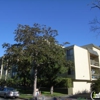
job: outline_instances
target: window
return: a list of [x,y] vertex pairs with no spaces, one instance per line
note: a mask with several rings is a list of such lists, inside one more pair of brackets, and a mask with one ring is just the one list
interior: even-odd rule
[[68,75],[71,75],[71,68],[69,68],[68,71]]
[[67,49],[67,55],[69,56],[73,55],[73,49],[69,49],[68,51]]
[[74,60],[74,57],[73,48],[72,47],[71,49],[67,50],[66,54],[67,52],[67,60]]

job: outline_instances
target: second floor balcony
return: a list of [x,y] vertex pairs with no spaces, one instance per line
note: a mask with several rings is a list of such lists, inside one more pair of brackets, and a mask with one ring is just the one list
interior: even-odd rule
[[99,62],[94,60],[90,60],[91,64],[91,65],[98,66],[99,66]]
[[98,80],[96,79],[100,78],[100,74],[92,74],[92,80]]
[[92,80],[98,79],[100,76],[100,68],[92,68],[91,71],[91,76]]

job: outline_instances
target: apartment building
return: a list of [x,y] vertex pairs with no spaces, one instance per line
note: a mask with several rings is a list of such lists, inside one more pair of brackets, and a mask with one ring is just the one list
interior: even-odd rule
[[87,44],[89,45],[85,45],[81,47],[76,45],[71,45],[73,46],[66,47],[66,54],[67,60],[71,60],[74,61],[74,70],[70,70],[72,71],[69,73],[68,72],[68,76],[72,78],[73,80],[73,87],[68,89],[68,93],[70,94],[74,94],[86,92],[90,92],[91,90],[91,85],[92,81],[97,79],[100,75],[100,47],[96,46],[93,44]]

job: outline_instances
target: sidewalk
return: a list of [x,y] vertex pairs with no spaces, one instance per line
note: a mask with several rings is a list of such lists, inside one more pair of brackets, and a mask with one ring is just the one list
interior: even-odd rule
[[92,100],[90,99],[82,98],[78,97],[76,98],[72,98],[67,96],[61,97],[49,97],[45,96],[41,96],[36,98],[38,99],[36,100]]
[[[90,94],[88,94],[84,93],[86,94],[82,94],[72,95],[67,95],[59,97],[55,97],[56,98],[54,99],[54,97],[47,96],[42,95],[37,97],[37,100],[88,100],[92,100],[90,98]],[[26,99],[20,98],[20,100],[35,100],[31,98],[32,99]]]

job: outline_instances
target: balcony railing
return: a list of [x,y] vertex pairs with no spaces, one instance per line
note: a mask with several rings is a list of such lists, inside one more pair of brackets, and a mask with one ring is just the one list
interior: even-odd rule
[[99,62],[98,62],[94,60],[89,60],[91,61],[91,65],[99,66]]
[[92,79],[98,79],[100,76],[99,74],[92,74]]

